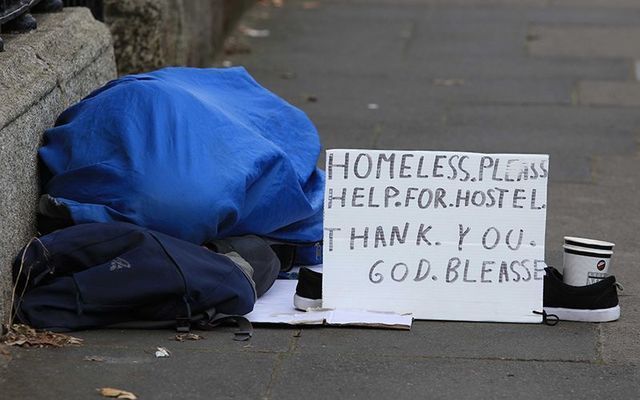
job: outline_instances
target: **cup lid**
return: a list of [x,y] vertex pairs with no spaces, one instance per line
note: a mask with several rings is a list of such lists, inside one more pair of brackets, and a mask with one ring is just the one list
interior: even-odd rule
[[563,248],[566,253],[591,257],[609,258],[613,255],[613,251],[609,250],[593,249],[579,246],[567,245],[563,245]]
[[592,249],[603,250],[612,250],[616,244],[600,240],[584,238],[568,236],[564,236],[564,241],[566,245],[570,245]]

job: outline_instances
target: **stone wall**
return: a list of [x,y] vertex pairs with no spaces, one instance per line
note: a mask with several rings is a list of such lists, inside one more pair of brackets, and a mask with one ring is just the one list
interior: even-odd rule
[[37,152],[43,132],[54,124],[55,119],[66,108],[116,76],[116,68],[111,35],[106,26],[95,20],[86,8],[67,8],[62,13],[48,14],[35,14],[38,24],[38,29],[29,33],[16,35],[3,34],[6,52],[0,53],[0,164],[2,172],[0,176],[0,241],[0,314],[4,323],[8,315],[11,282],[10,265],[17,252],[35,233],[36,204],[39,193],[37,169]]
[[252,4],[254,0],[104,0],[104,21],[110,28],[114,38],[116,59],[119,73],[124,74],[143,72],[169,65],[183,65],[205,67],[211,65],[222,44],[225,35],[244,10]]
[[57,116],[69,106],[120,74],[146,71],[170,65],[210,66],[226,34],[245,9],[252,4],[254,0],[103,0],[105,24],[95,20],[87,8],[67,8],[61,13],[35,15],[39,29],[29,33],[15,35],[3,34],[6,52],[0,53],[0,164],[2,171],[0,180],[0,321],[7,322],[11,285],[11,262],[19,250],[35,233],[36,206],[39,190],[37,163],[37,152],[44,131],[53,125]]

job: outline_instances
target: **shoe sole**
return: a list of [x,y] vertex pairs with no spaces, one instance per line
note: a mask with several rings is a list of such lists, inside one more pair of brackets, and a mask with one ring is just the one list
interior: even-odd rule
[[561,320],[568,321],[591,322],[608,322],[617,320],[620,316],[620,308],[619,305],[611,308],[593,310],[585,309],[574,309],[564,308],[544,307],[545,312],[548,314],[554,314]]
[[309,309],[318,308],[322,308],[322,299],[314,299],[306,298],[302,297],[297,294],[294,294],[294,299],[293,303],[295,308],[301,311],[306,311]]

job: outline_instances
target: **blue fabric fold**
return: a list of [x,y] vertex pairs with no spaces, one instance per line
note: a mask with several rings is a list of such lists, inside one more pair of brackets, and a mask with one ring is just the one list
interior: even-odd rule
[[287,241],[310,242],[321,240],[324,173],[315,166],[321,149],[316,129],[304,113],[262,87],[242,67],[223,69],[168,68],[149,73],[128,76],[112,81],[63,113],[52,129],[47,130],[39,153],[43,166],[43,192],[68,208],[74,224],[117,221],[128,222],[196,243],[229,236],[256,234]]

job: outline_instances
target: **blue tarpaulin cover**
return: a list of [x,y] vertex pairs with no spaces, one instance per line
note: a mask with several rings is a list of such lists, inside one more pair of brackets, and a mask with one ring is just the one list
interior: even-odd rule
[[109,83],[63,113],[56,122],[56,126],[45,133],[44,146],[38,151],[43,164],[43,193],[48,194],[55,203],[67,209],[74,223],[122,221],[136,224],[196,243],[217,238],[251,233],[287,241],[310,242],[322,239],[322,212],[324,173],[315,166],[321,147],[317,131],[304,113],[262,87],[242,68],[215,69],[168,68],[153,72],[123,77]]

